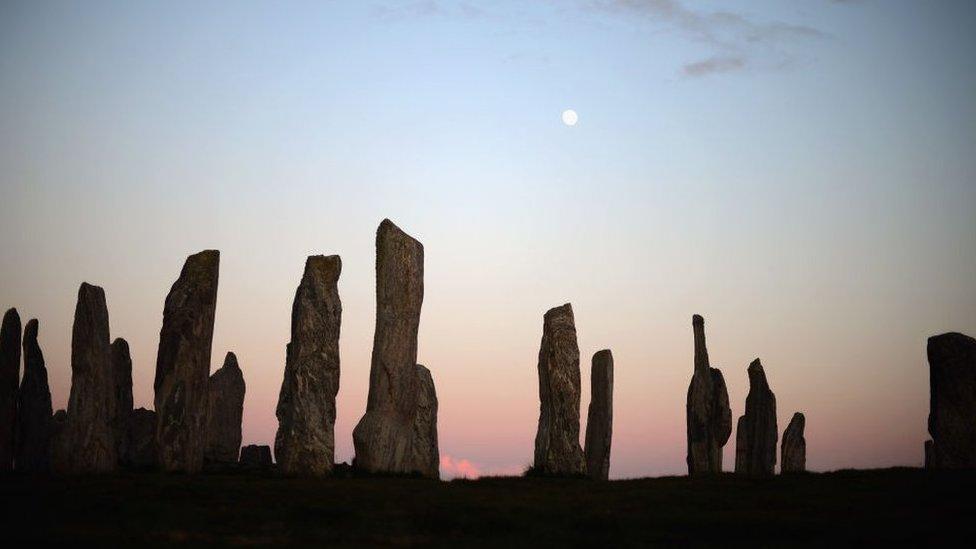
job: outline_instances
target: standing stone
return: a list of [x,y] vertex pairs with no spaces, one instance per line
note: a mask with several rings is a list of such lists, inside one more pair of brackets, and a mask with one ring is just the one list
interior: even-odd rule
[[157,456],[155,434],[157,423],[157,417],[155,411],[139,408],[131,411],[127,425],[126,438],[124,445],[124,453],[121,458],[122,464],[127,467],[140,470],[146,470],[155,468],[157,464]]
[[336,255],[326,257],[320,255],[307,257],[304,273],[293,302],[291,328],[291,339],[286,350],[286,364],[276,412],[279,424],[275,440],[275,456],[282,471],[287,475],[324,476],[332,471],[334,459],[334,426],[336,418],[335,400],[339,387],[340,371],[339,340],[342,308],[337,286],[341,270],[341,258]]
[[11,308],[5,312],[0,330],[0,472],[12,471],[15,451],[15,428],[17,421],[17,392],[20,379],[21,344],[21,322],[17,309]]
[[776,462],[776,447],[778,436],[775,396],[770,389],[760,360],[756,358],[748,368],[750,390],[747,397],[744,415],[739,418],[737,425],[736,458],[735,473],[750,476],[769,476],[773,474]]
[[15,466],[18,471],[31,472],[46,472],[50,466],[51,444],[50,446],[52,406],[47,373],[43,355],[37,341],[38,331],[38,321],[32,318],[25,327],[23,340],[24,374],[17,397],[18,412],[17,417]]
[[421,400],[434,397],[433,382],[426,379],[417,364],[417,338],[424,291],[423,282],[424,252],[422,244],[405,233],[387,219],[378,228],[376,238],[376,276],[377,310],[366,413],[354,429],[353,436],[356,454],[354,463],[357,468],[370,472],[401,473],[416,473],[433,478],[439,478],[437,459],[430,460],[430,456],[437,455],[436,436],[430,437],[430,430],[436,430],[436,417],[427,417],[436,407],[423,409]]
[[208,393],[208,384],[219,270],[219,251],[207,250],[191,256],[186,260],[178,280],[174,283],[166,299],[157,357],[154,387],[157,422],[156,434],[159,463],[164,471],[199,472],[203,465],[206,441]]
[[65,452],[63,451],[65,426],[67,422],[67,412],[63,409],[59,409],[51,416],[50,431],[50,463],[51,469],[64,471],[65,467],[63,461]]
[[609,475],[612,428],[613,402],[613,358],[610,350],[602,350],[593,355],[591,367],[591,398],[588,410],[584,452],[587,466],[587,473],[591,478],[599,480],[607,480]]
[[245,382],[235,354],[228,351],[222,367],[210,376],[209,384],[207,441],[205,455],[206,462],[218,464],[237,464],[242,438],[242,421],[245,392]]
[[806,447],[804,435],[805,423],[805,415],[797,411],[793,416],[784,433],[781,448],[781,473],[801,473],[806,471],[805,465],[806,461]]
[[540,413],[535,443],[534,472],[543,475],[577,475],[585,473],[585,464],[579,442],[580,387],[579,354],[573,311],[569,303],[549,310],[544,316],[543,333],[538,360]]
[[61,439],[61,457],[55,462],[60,473],[101,473],[115,471],[118,461],[114,425],[116,403],[111,348],[109,336],[109,321],[104,292],[102,288],[83,283],[79,289],[72,334],[71,353],[72,380],[67,411],[67,419]]
[[435,388],[431,373],[425,366],[419,364],[415,365],[418,382],[417,412],[414,419],[414,427],[412,451],[409,461],[413,463],[421,473],[428,477],[439,478],[439,448],[437,426],[437,420],[438,402]]
[[687,463],[689,475],[717,474],[722,472],[723,448],[731,435],[732,425],[728,394],[724,378],[720,370],[710,367],[704,331],[704,319],[696,313],[693,317],[694,351],[694,373],[688,390],[686,408],[687,434]]
[[976,469],[976,339],[960,333],[946,333],[928,338],[927,350],[930,372],[930,411],[928,419],[928,430],[932,438],[932,444],[926,447],[926,466],[935,469]]
[[243,468],[251,470],[264,470],[272,468],[272,459],[270,447],[265,445],[248,445],[241,448],[240,459],[240,464]]
[[115,416],[113,423],[118,455],[121,459],[125,452],[124,448],[128,426],[133,407],[132,382],[132,363],[129,348],[127,341],[121,338],[113,340],[111,347],[114,390],[116,401]]

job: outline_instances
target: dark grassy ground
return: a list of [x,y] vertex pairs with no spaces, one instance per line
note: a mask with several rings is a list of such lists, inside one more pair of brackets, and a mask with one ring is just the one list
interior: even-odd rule
[[857,543],[912,542],[920,545],[947,542],[956,534],[971,540],[976,532],[976,473],[935,474],[914,468],[830,473],[752,481],[729,476],[698,481],[677,477],[599,483],[585,480],[506,478],[445,482],[403,478],[290,479],[258,474],[213,474],[196,476],[137,474],[82,478],[34,478],[16,475],[0,476],[0,530],[3,540],[159,544],[174,542],[243,544],[312,543],[337,545],[414,544],[508,546],[693,544],[828,545]]

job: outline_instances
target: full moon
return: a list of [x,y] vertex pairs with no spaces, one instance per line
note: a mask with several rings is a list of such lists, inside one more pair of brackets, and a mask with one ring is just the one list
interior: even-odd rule
[[575,126],[578,121],[578,115],[575,111],[571,109],[567,109],[562,112],[561,117],[563,123],[568,126]]

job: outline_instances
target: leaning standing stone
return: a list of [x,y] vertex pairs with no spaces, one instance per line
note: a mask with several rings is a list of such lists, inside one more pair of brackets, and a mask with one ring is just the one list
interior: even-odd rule
[[928,419],[928,430],[933,439],[926,447],[926,466],[935,469],[976,469],[976,339],[960,333],[947,333],[929,338],[927,348],[930,373],[930,411]]
[[205,457],[206,462],[217,464],[237,464],[242,438],[242,421],[245,392],[245,382],[235,354],[228,351],[223,366],[210,376],[209,385],[207,443]]
[[792,473],[805,472],[806,454],[806,447],[804,435],[805,425],[805,415],[799,412],[795,412],[784,433],[781,448],[781,473]]
[[587,474],[592,478],[599,480],[607,480],[609,475],[612,429],[613,401],[613,358],[610,350],[602,350],[593,355],[591,369],[591,398],[588,410],[584,452],[587,466]]
[[43,472],[49,470],[51,448],[50,444],[52,405],[48,382],[48,378],[43,355],[37,341],[38,331],[38,320],[32,319],[26,324],[23,340],[24,374],[17,396],[18,407],[16,437],[16,449],[15,466],[18,471],[29,472]]
[[722,473],[723,447],[732,433],[731,412],[726,385],[721,371],[710,366],[705,337],[703,317],[696,314],[693,318],[694,352],[694,374],[688,389],[686,407],[687,437],[687,464],[690,476]]
[[776,462],[776,446],[778,437],[775,396],[770,389],[760,360],[756,358],[748,368],[750,390],[746,401],[745,414],[739,418],[737,426],[736,457],[735,473],[750,476],[769,476],[773,474]]
[[17,393],[20,374],[21,346],[21,321],[17,310],[12,308],[5,312],[0,330],[0,472],[12,470],[15,451],[15,432],[17,409]]
[[114,389],[116,399],[115,414],[113,422],[118,455],[120,459],[124,453],[124,448],[129,420],[133,407],[132,382],[132,363],[128,344],[125,339],[117,338],[113,342],[111,346]]
[[155,405],[158,422],[156,432],[159,463],[164,471],[198,472],[203,466],[206,440],[208,385],[219,268],[219,251],[207,250],[191,256],[187,259],[178,279],[173,285],[166,299],[157,357],[155,381]]

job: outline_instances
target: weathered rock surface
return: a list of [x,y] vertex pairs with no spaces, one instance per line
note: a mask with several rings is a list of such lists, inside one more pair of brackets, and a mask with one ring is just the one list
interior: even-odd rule
[[976,339],[960,333],[946,333],[928,338],[927,352],[930,372],[930,411],[928,419],[928,430],[932,438],[932,444],[927,449],[927,467],[935,469],[976,469]]
[[438,402],[435,387],[431,373],[425,366],[418,364],[415,369],[418,380],[417,410],[414,420],[414,428],[412,450],[413,454],[408,461],[415,464],[420,472],[425,476],[439,478],[439,449],[437,423]]
[[[420,431],[427,432],[428,426],[436,430],[436,418],[417,418],[437,409],[423,409],[421,403],[427,390],[423,387],[427,382],[417,364],[417,339],[424,288],[423,284],[424,252],[422,244],[405,233],[388,220],[384,220],[376,232],[376,279],[377,307],[368,399],[366,413],[357,425],[353,434],[356,453],[355,467],[370,472],[401,473],[416,473],[433,478],[439,478],[437,460],[430,464],[429,456],[437,454],[438,449],[431,446],[437,437],[419,436]],[[432,382],[428,396],[433,394]],[[418,430],[419,423],[425,424]]]
[[781,447],[781,473],[791,473],[806,472],[806,445],[804,436],[805,424],[805,415],[797,411],[792,417],[790,422],[784,432]]
[[63,409],[58,409],[52,416],[50,426],[50,444],[51,448],[50,459],[51,469],[62,471],[66,468],[64,464],[64,433],[67,420],[67,412]]
[[544,316],[543,332],[538,361],[540,405],[540,414],[535,442],[534,471],[542,475],[579,475],[585,472],[583,453],[579,443],[580,388],[579,353],[573,311],[569,303],[549,310]]
[[339,388],[340,372],[339,341],[342,308],[337,286],[341,270],[340,256],[308,256],[302,279],[296,293],[292,308],[291,337],[286,353],[286,364],[276,412],[279,424],[275,440],[275,456],[282,472],[289,475],[322,476],[331,472],[334,460],[334,426],[336,418],[335,399]]
[[21,343],[21,322],[17,309],[11,308],[5,312],[0,330],[0,472],[12,471],[15,451],[15,431],[17,420],[17,392],[20,379]]
[[588,410],[584,451],[588,477],[599,480],[607,480],[609,475],[613,408],[613,358],[610,350],[602,350],[593,355],[591,367],[591,398]]
[[235,354],[228,351],[222,367],[209,377],[208,419],[207,440],[205,458],[206,462],[222,464],[237,464],[242,438],[242,421],[245,392],[245,382]]
[[732,428],[731,411],[726,385],[721,371],[710,366],[705,338],[703,317],[696,314],[693,318],[694,348],[694,372],[687,394],[686,414],[687,428],[687,462],[689,475],[717,474],[722,472],[722,449],[730,437]]
[[774,473],[776,461],[776,448],[778,437],[775,396],[770,389],[760,360],[756,358],[748,368],[750,390],[746,399],[745,414],[739,418],[737,425],[736,456],[735,473],[750,476],[768,476]]
[[102,288],[83,283],[79,289],[72,334],[71,353],[72,380],[67,412],[67,419],[62,436],[63,456],[55,462],[60,472],[74,474],[111,472],[117,468],[118,460],[114,428],[115,404],[114,376],[109,331],[109,321],[104,292]]
[[24,374],[17,396],[18,411],[17,416],[15,468],[19,471],[28,472],[42,472],[50,469],[52,404],[44,358],[38,343],[38,320],[32,319],[26,324],[23,340]]
[[131,411],[128,419],[124,446],[124,452],[121,458],[121,463],[128,468],[146,470],[155,468],[158,462],[157,457],[155,433],[157,424],[157,416],[154,411],[143,408],[139,408]]
[[202,469],[205,454],[210,363],[219,271],[219,251],[207,250],[190,256],[186,261],[179,277],[172,287],[166,299],[157,357],[155,381],[155,407],[158,422],[156,431],[159,466],[166,471],[198,472]]
[[257,470],[270,469],[272,465],[272,459],[270,447],[265,445],[248,445],[241,448],[240,459],[240,465],[246,469]]
[[117,453],[121,459],[124,449],[129,420],[133,409],[132,380],[132,364],[128,342],[120,337],[112,341],[111,350],[115,400],[115,415],[113,422],[117,448]]

